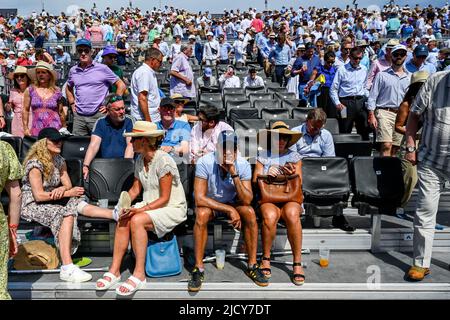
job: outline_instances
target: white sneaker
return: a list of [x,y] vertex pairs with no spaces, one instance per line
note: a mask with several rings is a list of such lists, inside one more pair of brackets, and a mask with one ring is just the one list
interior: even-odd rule
[[64,271],[62,267],[60,273],[60,278],[61,280],[75,283],[86,282],[91,280],[92,279],[92,275],[82,270],[77,266],[74,266],[72,269]]
[[122,191],[119,198],[117,205],[114,207],[113,212],[113,219],[117,221],[119,220],[120,216],[122,213],[122,209],[129,209],[131,206],[131,199],[127,191]]

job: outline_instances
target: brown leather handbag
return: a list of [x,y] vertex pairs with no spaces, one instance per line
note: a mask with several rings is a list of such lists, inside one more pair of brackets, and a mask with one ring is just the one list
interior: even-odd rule
[[296,202],[301,204],[303,201],[303,195],[301,185],[301,176],[298,174],[294,174],[292,175],[278,175],[277,177],[273,177],[268,175],[258,175],[257,180],[260,191],[261,199],[259,204],[268,203],[279,203]]

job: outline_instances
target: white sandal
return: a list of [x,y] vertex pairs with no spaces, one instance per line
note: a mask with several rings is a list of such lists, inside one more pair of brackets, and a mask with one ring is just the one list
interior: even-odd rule
[[[102,278],[98,279],[96,283],[96,290],[100,291],[104,291],[109,289],[116,284],[121,280],[121,276],[117,277],[113,274],[109,272],[105,272],[107,273],[103,274]],[[109,280],[105,279],[105,277],[107,277],[111,279]],[[98,284],[103,284],[103,286],[98,286]]]
[[[133,282],[136,286],[134,286],[126,282],[123,282],[120,286],[116,288],[116,294],[122,296],[127,296],[131,295],[138,290],[144,287],[146,283],[146,279],[142,280],[142,281],[137,278],[133,276],[131,276],[126,280],[129,280]],[[120,289],[121,287],[125,288],[129,291],[127,292],[121,292]]]

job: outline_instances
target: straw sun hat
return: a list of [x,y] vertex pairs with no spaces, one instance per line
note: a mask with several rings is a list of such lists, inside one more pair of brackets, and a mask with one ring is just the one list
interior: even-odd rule
[[57,78],[57,74],[52,65],[43,61],[39,61],[36,65],[35,68],[28,69],[27,72],[28,75],[31,80],[34,81],[36,80],[36,70],[39,69],[43,69],[47,71],[52,75],[54,82],[56,82]]
[[133,127],[132,132],[127,132],[122,135],[125,137],[157,137],[164,136],[165,132],[164,130],[158,130],[156,124],[152,122],[144,121],[136,121]]
[[272,133],[276,133],[280,135],[290,135],[291,137],[286,147],[287,148],[288,148],[297,143],[298,140],[302,137],[302,133],[300,132],[290,130],[288,125],[282,121],[277,121],[272,124],[272,125],[270,130],[261,130],[258,134],[258,141],[262,142],[266,142]]

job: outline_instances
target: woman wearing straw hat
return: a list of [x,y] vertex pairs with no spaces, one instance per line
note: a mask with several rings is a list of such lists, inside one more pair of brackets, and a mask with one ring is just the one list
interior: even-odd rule
[[[305,278],[301,262],[302,236],[302,228],[300,220],[300,215],[303,210],[301,203],[295,202],[287,202],[285,203],[264,203],[260,205],[260,211],[263,219],[262,232],[263,258],[262,256],[261,269],[267,278],[271,278],[270,259],[271,247],[276,235],[277,223],[281,217],[285,221],[288,233],[288,239],[292,249],[293,257],[293,275],[291,279],[295,285],[303,285]],[[253,179],[253,183],[257,183],[259,175],[268,175],[274,177],[281,175],[287,175],[298,174],[301,178],[301,158],[299,154],[289,149],[293,145],[303,136],[300,132],[289,130],[288,125],[281,121],[277,121],[271,126],[271,130],[261,130],[258,136],[259,142],[267,146],[266,151],[261,152],[257,158],[256,166],[254,172]]]
[[[39,61],[34,69],[28,69],[28,75],[33,82],[31,86],[25,90],[23,106],[24,107],[23,122],[24,134],[27,136],[37,136],[41,129],[48,127],[59,129],[66,126],[65,121],[65,117],[63,109],[62,96],[60,89],[56,85],[57,75],[53,68],[53,66],[43,61]],[[31,130],[28,129],[29,123],[29,115],[31,110],[33,117]]]
[[[132,275],[115,290],[117,294],[123,296],[129,296],[146,284],[145,268],[145,261],[148,238],[147,232],[152,231],[159,238],[170,232],[178,225],[186,220],[187,205],[184,191],[176,164],[169,154],[158,149],[164,137],[164,130],[158,130],[155,123],[144,121],[136,121],[132,131],[123,135],[130,138],[135,152],[140,154],[136,161],[134,182],[130,190],[121,194],[118,204],[114,210],[113,215],[120,217],[116,228],[113,260],[109,270],[97,281],[96,290],[107,290],[120,281],[120,269],[122,260],[127,250],[131,238],[133,249],[136,259],[135,269]],[[131,206],[131,202],[135,200],[143,190],[143,201]],[[88,205],[85,210],[92,210],[93,206]]]
[[[11,133],[15,136],[24,137],[23,116],[23,99],[25,91],[31,83],[31,81],[27,74],[27,68],[22,66],[17,66],[13,74],[14,87],[15,88],[11,89],[8,103],[7,102],[4,109],[8,112],[12,110],[14,115],[11,125]],[[31,129],[31,121],[29,121],[29,129]]]

